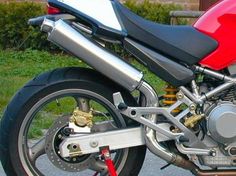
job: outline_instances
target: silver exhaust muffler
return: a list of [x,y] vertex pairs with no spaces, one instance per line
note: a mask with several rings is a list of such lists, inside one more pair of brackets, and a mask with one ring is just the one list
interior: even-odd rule
[[41,27],[42,31],[48,32],[48,40],[52,42],[81,59],[90,66],[111,79],[124,87],[130,91],[135,90],[140,84],[143,78],[143,74],[132,66],[124,61],[119,57],[114,55],[97,43],[91,40],[86,37],[81,33],[62,20],[59,20],[55,22],[47,19],[45,19]]

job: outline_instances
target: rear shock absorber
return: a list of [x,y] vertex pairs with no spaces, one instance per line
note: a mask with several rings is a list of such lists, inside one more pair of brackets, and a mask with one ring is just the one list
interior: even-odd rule
[[[164,95],[163,94],[164,101],[163,99],[163,104],[166,106],[170,106],[176,103],[177,101],[176,95],[178,91],[176,88],[170,85],[166,85],[168,86],[163,90],[167,93]],[[173,110],[172,113],[178,113],[181,111],[179,110],[181,109],[177,108]]]

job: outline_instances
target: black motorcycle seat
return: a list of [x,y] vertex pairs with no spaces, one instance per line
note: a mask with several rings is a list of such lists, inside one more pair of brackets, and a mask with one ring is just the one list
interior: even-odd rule
[[117,14],[126,31],[128,36],[133,39],[155,50],[160,53],[172,58],[177,61],[183,62],[191,65],[197,63],[206,56],[215,50],[218,46],[218,42],[205,34],[197,30],[191,26],[175,26],[159,24],[154,22],[149,21],[139,16],[132,12],[121,4],[116,0],[114,0],[113,3]]

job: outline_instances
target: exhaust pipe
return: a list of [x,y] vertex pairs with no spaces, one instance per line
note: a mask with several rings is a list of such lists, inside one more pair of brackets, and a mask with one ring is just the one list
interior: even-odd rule
[[[148,148],[152,153],[158,156],[169,163],[190,171],[195,172],[198,170],[198,167],[191,162],[192,161],[187,160],[181,156],[177,154],[171,152],[165,148],[161,146],[157,140],[156,139],[156,132],[152,129],[148,127],[144,127],[145,137],[145,141]],[[158,97],[156,93],[150,85],[145,82],[142,82],[139,87],[138,89],[142,92],[145,97],[145,106],[150,107],[156,107],[159,105],[158,102]],[[157,119],[157,115],[150,115],[146,118],[149,118],[149,120],[155,123],[156,123]]]
[[100,45],[84,36],[83,34],[76,30],[68,24],[62,20],[59,20],[55,22],[47,19],[45,19],[41,26],[41,30],[48,33],[48,40],[54,43],[65,50],[71,53],[77,57],[81,59],[90,66],[111,79],[124,87],[130,91],[132,91],[136,89],[142,81],[143,75],[142,73],[126,62],[122,60],[123,59],[111,53]]

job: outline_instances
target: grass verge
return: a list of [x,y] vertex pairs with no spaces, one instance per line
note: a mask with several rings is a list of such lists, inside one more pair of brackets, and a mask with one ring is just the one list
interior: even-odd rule
[[[60,54],[51,54],[47,52],[43,51],[31,50],[29,49],[24,51],[0,50],[0,87],[1,85],[0,92],[0,118],[3,116],[4,109],[14,95],[16,91],[20,89],[23,85],[34,77],[46,71],[55,69],[56,68],[75,66],[82,67],[89,67],[81,61],[73,57]],[[155,88],[158,93],[162,92],[163,87],[165,83],[147,70],[144,66],[140,65],[137,61],[133,61],[132,64],[144,73],[146,82],[147,81]],[[34,122],[32,130],[30,135],[30,139],[41,135],[40,129],[48,128],[49,124],[52,124],[51,119],[45,121],[46,118],[40,118]],[[55,107],[53,104],[51,108]]]

